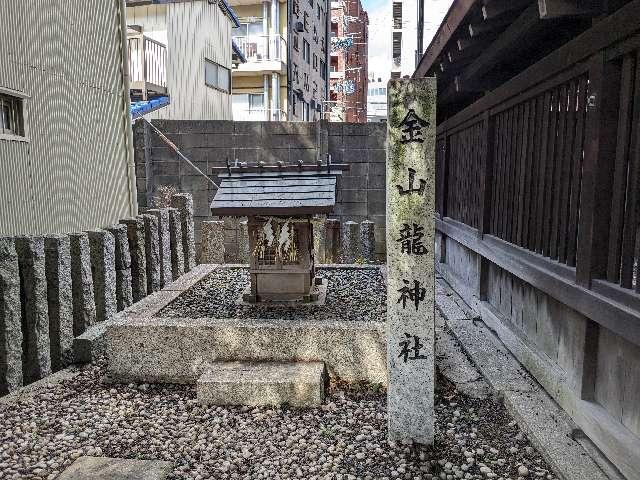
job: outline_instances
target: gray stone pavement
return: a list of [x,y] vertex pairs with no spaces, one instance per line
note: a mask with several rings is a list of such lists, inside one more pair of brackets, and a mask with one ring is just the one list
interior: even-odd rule
[[526,371],[498,338],[482,321],[478,314],[461,299],[441,277],[437,276],[436,285],[436,309],[440,312],[446,326],[458,342],[465,354],[478,370],[496,395],[502,398],[508,410],[534,446],[538,449],[545,460],[561,480],[606,480],[612,478],[603,472],[596,461],[590,456],[581,443],[574,439],[579,429],[572,420]]

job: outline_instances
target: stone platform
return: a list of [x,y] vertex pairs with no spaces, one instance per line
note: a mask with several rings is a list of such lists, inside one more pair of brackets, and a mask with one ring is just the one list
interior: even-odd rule
[[341,320],[333,318],[325,320],[298,320],[294,318],[176,318],[160,316],[161,310],[194,287],[217,268],[235,268],[231,266],[200,265],[178,284],[172,284],[136,308],[129,309],[121,314],[118,319],[102,327],[103,334],[99,335],[107,353],[108,375],[113,382],[176,383],[194,383],[218,362],[320,362],[325,364],[329,374],[349,382],[363,381],[387,385],[385,327],[384,322]]

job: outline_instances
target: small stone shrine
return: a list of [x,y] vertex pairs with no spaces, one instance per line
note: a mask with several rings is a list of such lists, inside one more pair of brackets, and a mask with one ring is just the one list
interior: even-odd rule
[[337,176],[348,169],[348,165],[331,164],[329,157],[326,164],[304,165],[301,161],[294,165],[287,165],[279,161],[277,165],[233,166],[214,168],[220,179],[220,185],[211,205],[212,216],[248,217],[248,229],[250,260],[250,288],[243,297],[243,301],[249,303],[273,302],[304,303],[318,302],[322,289],[326,290],[320,279],[315,279],[313,236],[313,216],[330,213],[335,206]]

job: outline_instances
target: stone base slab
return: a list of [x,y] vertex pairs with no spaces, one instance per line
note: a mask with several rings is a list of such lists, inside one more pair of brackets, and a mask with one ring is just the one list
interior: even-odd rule
[[111,323],[106,330],[106,349],[108,356],[108,376],[114,382],[177,383],[193,383],[217,361],[279,362],[324,362],[330,374],[349,382],[364,381],[387,385],[385,323],[357,322],[263,320],[220,319],[132,318]]
[[280,406],[286,404],[295,407],[315,407],[321,405],[325,396],[326,374],[324,364],[320,362],[276,363],[221,362],[215,364],[197,380],[197,397],[199,402],[204,405]]

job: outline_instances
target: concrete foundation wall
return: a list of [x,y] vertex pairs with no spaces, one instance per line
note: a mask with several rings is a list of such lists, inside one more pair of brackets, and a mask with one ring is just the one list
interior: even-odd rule
[[[504,269],[482,258],[475,252],[438,232],[436,242],[437,269],[464,299],[480,313],[484,322],[494,330],[505,344],[547,391],[572,417],[576,423],[622,472],[640,472],[640,376],[636,373],[640,362],[640,348],[611,331],[598,325],[594,319],[582,315]],[[631,480],[640,478],[639,474],[626,477]]]
[[[331,218],[339,218],[342,222],[351,221],[360,222],[366,219],[375,222],[376,252],[381,257],[385,252],[385,150],[386,124],[329,123],[323,120],[315,123],[271,122],[190,121],[157,121],[153,123],[179,148],[182,153],[207,175],[211,175],[212,167],[225,166],[227,159],[233,164],[236,159],[240,162],[273,164],[277,161],[314,163],[319,159],[326,163],[326,155],[330,153],[333,163],[347,163],[352,167],[338,179],[337,205]],[[200,244],[201,222],[212,219],[209,206],[217,189],[178,156],[144,123],[138,122],[134,127],[135,158],[139,205],[142,209],[151,208],[161,186],[173,186],[178,191],[192,193],[194,202],[194,222],[196,245]],[[225,247],[227,261],[235,261],[237,254],[237,235],[238,221],[229,219],[226,223]]]

